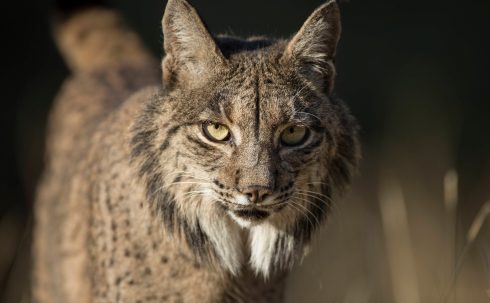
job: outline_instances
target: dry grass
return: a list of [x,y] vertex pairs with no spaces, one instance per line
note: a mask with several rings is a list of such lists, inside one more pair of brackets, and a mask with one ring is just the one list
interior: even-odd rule
[[[443,302],[450,302],[453,297],[453,293],[456,287],[458,277],[467,258],[469,253],[482,229],[484,223],[489,216],[490,218],[490,201],[487,201],[481,208],[472,223],[466,235],[466,241],[462,250],[456,261],[456,263],[450,283],[449,288],[443,299]],[[488,289],[487,294],[488,296],[489,291]]]

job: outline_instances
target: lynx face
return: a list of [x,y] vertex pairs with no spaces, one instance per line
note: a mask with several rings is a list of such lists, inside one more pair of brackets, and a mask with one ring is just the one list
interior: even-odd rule
[[358,153],[355,123],[343,105],[332,94],[335,75],[333,61],[340,32],[339,12],[334,0],[321,6],[309,18],[297,34],[289,41],[254,38],[246,40],[221,36],[214,38],[210,35],[195,11],[186,1],[169,1],[163,21],[166,54],[162,64],[164,89],[149,102],[144,113],[133,128],[132,150],[134,160],[138,163],[140,175],[146,182],[148,199],[161,215],[167,231],[180,233],[200,257],[217,257],[223,267],[234,273],[238,272],[246,256],[238,225],[249,231],[250,263],[255,270],[266,275],[273,271],[288,269],[296,258],[301,255],[312,234],[328,213],[333,190],[344,186],[348,181],[352,170],[357,165]]
[[[235,220],[242,225],[257,224],[272,217],[279,212],[290,212],[292,216],[320,212],[327,212],[328,199],[321,189],[321,184],[328,182],[326,167],[322,160],[335,144],[328,130],[330,121],[328,115],[332,110],[327,97],[309,87],[299,76],[283,67],[281,62],[275,62],[270,58],[261,58],[260,53],[250,53],[231,58],[230,66],[223,71],[221,81],[217,81],[208,100],[194,100],[195,103],[205,104],[204,108],[199,108],[195,121],[185,121],[191,125],[186,132],[186,140],[182,143],[190,154],[185,163],[192,163],[192,170],[187,172],[209,181],[194,188],[210,199],[215,201]],[[238,70],[244,70],[239,73],[232,73]]]

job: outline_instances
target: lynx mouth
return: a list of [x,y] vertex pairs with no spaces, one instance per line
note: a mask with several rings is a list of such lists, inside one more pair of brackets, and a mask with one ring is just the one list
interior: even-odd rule
[[251,209],[237,209],[232,211],[234,215],[240,218],[248,220],[252,220],[257,221],[265,219],[270,216],[270,212],[253,208],[249,208]]

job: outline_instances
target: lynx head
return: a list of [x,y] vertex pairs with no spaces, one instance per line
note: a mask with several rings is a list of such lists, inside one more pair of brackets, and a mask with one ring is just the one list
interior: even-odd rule
[[343,104],[333,96],[335,74],[334,59],[340,32],[340,18],[337,4],[333,0],[318,8],[307,20],[297,34],[287,41],[256,37],[245,40],[227,36],[212,36],[192,6],[184,0],[169,0],[162,23],[164,35],[163,88],[148,104],[133,129],[132,150],[141,175],[147,187],[148,200],[164,222],[167,232],[181,235],[199,258],[214,261],[235,275],[247,260],[257,273],[267,274],[288,269],[303,252],[313,232],[329,213],[333,191],[347,184],[358,159],[356,125]]

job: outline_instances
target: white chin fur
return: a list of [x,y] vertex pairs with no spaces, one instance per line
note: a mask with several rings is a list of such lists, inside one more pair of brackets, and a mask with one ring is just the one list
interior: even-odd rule
[[[295,241],[292,235],[287,234],[267,221],[258,223],[240,218],[229,211],[230,218],[224,218],[217,220],[200,220],[203,229],[209,237],[221,261],[224,268],[234,275],[237,275],[241,270],[244,260],[244,246],[240,236],[240,228],[249,230],[249,238],[250,256],[249,263],[251,267],[257,275],[261,275],[266,278],[270,276],[278,264],[285,260],[295,260]],[[276,241],[281,237],[282,245],[278,252],[276,245]]]
[[[275,226],[267,222],[261,224],[253,227],[250,230],[250,238],[251,256],[249,261],[252,268],[256,274],[261,274],[266,278],[270,275],[273,270],[273,267],[280,259],[285,257],[289,259],[294,258],[295,242],[293,237],[276,228]],[[283,251],[276,251],[275,244],[279,237],[282,237],[285,244]]]

